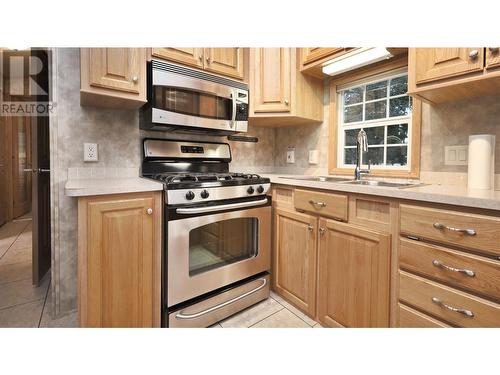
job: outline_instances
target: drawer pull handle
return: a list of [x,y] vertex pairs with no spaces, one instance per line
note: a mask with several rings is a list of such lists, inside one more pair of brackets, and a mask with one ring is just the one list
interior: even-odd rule
[[474,313],[472,311],[465,309],[460,308],[456,308],[447,304],[443,302],[438,298],[436,297],[432,297],[432,302],[435,304],[445,308],[451,311],[459,313],[464,315],[469,318],[473,318],[474,317]]
[[445,229],[451,231],[465,234],[471,236],[472,236],[476,235],[476,231],[473,229],[464,229],[446,226],[446,225],[437,222],[433,224],[434,229],[435,228],[441,230]]
[[465,269],[461,269],[449,266],[445,264],[438,260],[433,260],[432,263],[434,266],[445,269],[449,271],[461,273],[466,275],[470,277],[475,277],[475,272],[471,270]]
[[316,205],[320,207],[326,207],[327,205],[326,203],[318,201],[310,200],[309,199],[309,203],[313,205]]

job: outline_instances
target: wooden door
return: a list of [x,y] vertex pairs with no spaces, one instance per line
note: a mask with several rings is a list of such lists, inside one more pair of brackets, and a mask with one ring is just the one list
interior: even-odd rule
[[291,52],[290,48],[251,48],[251,79],[250,86],[254,89],[251,92],[254,99],[250,101],[251,111],[255,113],[269,113],[290,112],[292,104],[291,99],[292,66],[291,57]]
[[317,229],[317,219],[312,216],[292,211],[275,209],[275,243],[273,265],[273,281],[275,291],[311,317],[315,317],[316,291]]
[[141,81],[146,79],[144,72],[146,68],[141,65],[145,64],[143,57],[144,52],[139,48],[91,48],[89,51],[89,85],[95,87],[100,87],[124,92],[140,94]]
[[152,48],[152,55],[154,56],[182,64],[200,68],[203,68],[204,64],[203,48],[182,48],[165,47],[161,48]]
[[318,316],[321,323],[327,326],[362,327],[389,327],[389,294],[390,234],[369,230],[349,224],[337,222],[332,220],[321,219],[319,224],[320,238],[319,242],[318,311]]
[[244,73],[244,62],[243,55],[244,53],[243,48],[236,47],[234,48],[205,48],[204,51],[205,62],[204,69],[219,74],[240,79],[243,79]]
[[31,183],[32,179],[31,144],[31,117],[12,117],[12,155],[13,161],[12,165],[13,201],[13,219],[26,214],[31,210]]
[[[160,278],[159,255],[161,208],[160,199],[152,194],[135,194],[97,199],[80,199],[79,204],[79,270],[80,300],[79,309],[81,326],[88,327],[152,327],[160,325]],[[151,214],[147,213],[149,209],[153,210]]]
[[451,77],[455,77],[473,72],[477,72],[483,70],[484,48],[480,47],[475,47],[471,48],[417,48],[415,52],[416,62],[416,84],[430,82]]
[[500,47],[490,47],[486,49],[486,68],[495,68],[500,66]]
[[307,48],[302,48],[302,64],[305,65],[329,56],[335,55],[335,54],[345,50],[345,48],[339,47],[326,48],[322,47],[311,47]]

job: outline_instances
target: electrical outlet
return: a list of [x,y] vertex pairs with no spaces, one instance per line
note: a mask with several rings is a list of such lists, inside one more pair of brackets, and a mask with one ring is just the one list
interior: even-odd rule
[[291,147],[289,147],[287,151],[286,160],[287,163],[295,163],[295,148]]
[[445,146],[445,165],[468,165],[468,145],[458,145],[456,146]]
[[87,162],[97,162],[98,160],[98,145],[95,143],[84,143],[84,161]]

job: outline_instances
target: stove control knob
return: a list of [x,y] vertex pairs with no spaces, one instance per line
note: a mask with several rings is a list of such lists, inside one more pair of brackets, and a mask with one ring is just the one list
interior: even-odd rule
[[257,187],[257,191],[260,195],[261,194],[264,192],[264,187],[261,185]]
[[191,191],[189,191],[185,194],[187,195],[185,196],[187,200],[193,200],[195,198],[195,194]]
[[201,197],[204,199],[208,198],[209,196],[209,192],[207,190],[203,190],[201,193]]
[[252,194],[254,193],[254,189],[251,185],[250,187],[248,187],[247,192],[248,194]]

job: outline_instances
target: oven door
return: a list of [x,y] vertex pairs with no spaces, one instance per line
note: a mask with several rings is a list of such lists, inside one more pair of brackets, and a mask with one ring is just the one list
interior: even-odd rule
[[240,90],[229,86],[197,78],[159,70],[153,70],[152,103],[152,121],[156,123],[197,128],[204,128],[222,131],[238,131],[236,117],[236,106]]
[[[167,266],[167,306],[170,307],[193,298],[215,290],[259,273],[270,270],[271,228],[271,208],[267,197],[258,201],[253,201],[240,203],[235,210],[227,211],[228,205],[221,209],[222,205],[216,206],[192,208],[194,213],[187,208],[177,208],[175,218],[168,221]],[[182,218],[183,214],[191,217]]]

